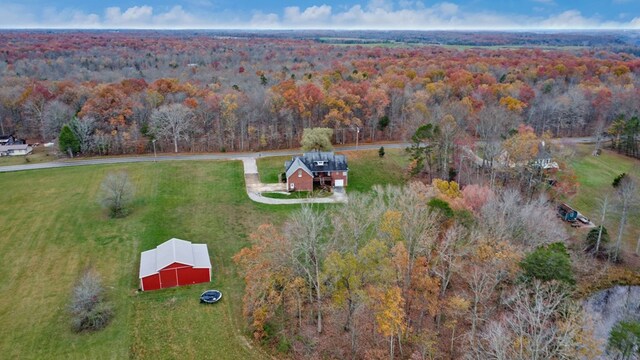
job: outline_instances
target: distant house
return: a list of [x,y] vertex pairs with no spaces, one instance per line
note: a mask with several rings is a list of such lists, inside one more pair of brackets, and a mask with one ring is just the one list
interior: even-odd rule
[[538,153],[536,157],[533,161],[533,165],[538,168],[546,170],[554,169],[558,169],[559,167],[557,163],[553,161],[552,155],[550,154],[544,141],[541,141],[538,146]]
[[14,136],[15,135],[0,135],[0,146],[5,145],[12,145],[15,143],[16,139]]
[[574,209],[573,209],[568,205],[564,203],[558,206],[558,214],[564,221],[573,222],[577,219],[578,215],[578,212]]
[[173,238],[161,244],[157,248],[142,252],[141,257],[139,273],[140,284],[143,291],[154,290],[198,283],[211,282],[211,264],[206,244],[193,244],[189,241]]
[[316,187],[346,187],[348,183],[348,167],[345,155],[337,155],[332,152],[310,152],[299,156],[293,157],[291,161],[285,162],[285,172],[288,191],[311,191]]
[[12,156],[27,155],[31,153],[33,149],[30,145],[24,144],[13,144],[11,145],[0,145],[0,156]]

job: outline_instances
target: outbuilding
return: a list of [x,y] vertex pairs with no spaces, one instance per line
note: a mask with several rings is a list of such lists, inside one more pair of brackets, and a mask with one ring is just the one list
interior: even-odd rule
[[146,291],[207,282],[211,282],[211,264],[206,244],[193,244],[189,241],[173,238],[152,249],[141,253],[139,276],[141,289]]
[[578,215],[578,212],[565,203],[558,205],[558,215],[565,221],[569,222],[573,222],[577,219]]

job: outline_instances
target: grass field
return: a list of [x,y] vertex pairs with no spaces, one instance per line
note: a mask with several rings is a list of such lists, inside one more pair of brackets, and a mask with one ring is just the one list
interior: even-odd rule
[[[247,339],[248,331],[241,313],[243,284],[230,257],[249,244],[247,236],[263,222],[281,223],[295,206],[270,206],[251,202],[245,194],[241,162],[189,161],[76,167],[0,174],[0,201],[7,206],[0,207],[0,321],[0,358],[133,359],[251,359],[267,357]],[[213,267],[213,283],[139,293],[138,272],[140,251],[152,248],[172,237],[208,244]],[[86,268],[93,268],[101,274],[116,312],[113,322],[102,332],[77,334],[71,333],[67,307],[73,285]],[[392,151],[381,161],[374,151],[350,154],[351,188],[365,190],[375,183],[400,183],[403,158]],[[110,220],[96,202],[96,195],[102,180],[109,171],[127,171],[137,190],[133,211],[126,219]],[[224,300],[213,306],[199,305],[198,295],[208,287],[223,290]],[[398,171],[387,177],[379,171]],[[282,166],[280,160],[267,159]]]
[[51,148],[44,148],[43,146],[35,147],[31,154],[26,156],[6,156],[0,157],[0,166],[21,165],[33,163],[39,163],[46,162],[55,161],[57,158],[55,154],[55,150]]
[[[619,215],[615,210],[617,200],[612,188],[611,183],[616,176],[624,172],[632,174],[640,180],[640,161],[609,151],[605,151],[598,157],[592,156],[593,146],[582,145],[577,147],[577,155],[571,164],[575,171],[580,185],[577,195],[570,199],[570,204],[595,222],[600,222],[600,210],[599,205],[606,192],[611,192],[610,198],[611,208],[605,224],[613,240],[617,235],[617,228],[619,224]],[[636,242],[640,233],[640,214],[637,209],[629,218],[624,238],[626,251],[634,251]]]
[[[154,359],[201,358],[233,359],[262,357],[243,337],[246,328],[241,316],[242,283],[230,258],[248,242],[247,235],[262,222],[281,222],[292,207],[270,207],[249,201],[244,190],[241,162],[172,162],[170,163],[94,166],[0,174],[0,185],[4,190],[0,196],[2,203],[11,205],[0,208],[0,324],[0,352],[2,358],[107,358],[111,359],[136,358]],[[213,283],[145,293],[136,293],[139,252],[151,248],[172,237],[208,244],[213,266]],[[87,267],[95,268],[102,276],[116,310],[116,318],[103,332],[74,334],[70,330],[66,308],[73,284]],[[125,169],[136,184],[137,194],[133,213],[125,219],[110,220],[96,202],[96,193],[105,173]],[[205,288],[219,288],[226,295],[215,307],[198,304],[198,296]]]
[[[404,174],[408,163],[408,159],[403,149],[387,149],[384,158],[379,158],[377,150],[339,152],[346,155],[349,168],[349,175],[347,192],[354,191],[369,191],[374,184],[391,184],[398,185],[405,182]],[[291,159],[291,157],[270,157],[258,159],[257,162],[261,182],[266,183],[271,183],[278,182],[278,175],[284,171],[284,162]]]

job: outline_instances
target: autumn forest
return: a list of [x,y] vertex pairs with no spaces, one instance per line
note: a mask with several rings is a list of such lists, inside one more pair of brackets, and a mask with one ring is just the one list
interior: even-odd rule
[[[57,159],[163,153],[220,153],[277,150],[298,151],[304,133],[324,134],[328,152],[335,145],[372,144],[367,152],[348,149],[349,184],[341,204],[256,205],[246,179],[261,177],[274,154],[252,154],[256,171],[243,173],[238,158],[188,164],[140,156],[148,164],[122,166],[122,173],[106,175],[132,188],[127,211],[117,220],[102,215],[92,193],[65,193],[87,204],[72,213],[101,225],[86,226],[89,239],[95,227],[108,234],[96,241],[94,257],[103,258],[102,252],[120,245],[130,268],[125,268],[109,294],[115,303],[113,332],[135,335],[121,343],[122,354],[141,359],[175,355],[183,344],[171,337],[171,355],[164,354],[164,339],[147,339],[158,332],[153,322],[196,329],[184,337],[195,337],[214,320],[227,325],[216,339],[188,345],[210,355],[210,347],[236,347],[258,358],[325,359],[493,359],[498,360],[591,359],[640,354],[640,321],[617,322],[610,334],[598,336],[583,305],[588,296],[617,285],[639,285],[640,223],[637,159],[640,155],[640,63],[637,33],[559,33],[300,31],[14,31],[0,31],[0,133],[50,148]],[[178,230],[211,246],[215,284],[226,292],[221,304],[193,309],[195,288],[135,291],[138,252],[157,245],[161,236],[175,237]],[[54,171],[51,188],[82,178],[88,190],[100,187],[90,173]],[[565,202],[577,203],[588,217],[567,219]],[[122,266],[104,255],[103,274]],[[19,189],[29,179],[7,176],[7,183]],[[285,199],[293,189],[288,184],[274,184]],[[388,175],[392,180],[362,185],[362,177],[384,179]],[[282,159],[274,158],[274,176],[282,176]],[[72,231],[56,227],[62,244]],[[68,288],[80,265],[65,274]],[[21,163],[30,174],[46,174]],[[86,341],[79,336],[68,341]]]
[[[334,128],[335,143],[367,141],[408,139],[423,122],[437,123],[450,114],[459,128],[472,137],[481,136],[483,115],[499,112],[503,121],[500,131],[508,131],[525,122],[539,134],[546,132],[558,137],[583,136],[604,131],[617,117],[633,118],[637,110],[639,60],[624,52],[588,47],[560,48],[468,48],[425,46],[383,46],[330,44],[302,38],[216,35],[212,34],[118,32],[2,32],[0,42],[6,44],[0,53],[0,123],[2,133],[45,143],[57,138],[64,124],[70,123],[81,143],[76,152],[84,154],[128,154],[149,152],[152,138],[166,151],[228,151],[288,148],[297,146],[303,128],[320,126]],[[175,124],[169,128],[154,120],[168,114],[175,118]]]

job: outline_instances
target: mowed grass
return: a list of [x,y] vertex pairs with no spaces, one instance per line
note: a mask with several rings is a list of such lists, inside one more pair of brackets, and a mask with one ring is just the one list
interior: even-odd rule
[[28,164],[48,162],[57,160],[56,154],[54,149],[50,148],[46,148],[42,146],[34,148],[32,153],[28,155],[24,156],[6,156],[0,157],[0,166],[23,165]]
[[[599,225],[600,219],[600,207],[601,201],[608,192],[610,205],[605,223],[613,242],[617,236],[620,216],[617,210],[619,200],[611,184],[614,178],[621,173],[630,173],[640,180],[640,161],[605,149],[600,156],[592,156],[593,146],[581,145],[577,147],[577,155],[571,164],[576,173],[579,184],[578,192],[569,202],[572,206]],[[625,243],[625,249],[633,252],[640,233],[640,211],[636,207],[628,218],[626,230],[623,236]],[[584,238],[585,234],[578,234]]]
[[[400,185],[406,182],[405,174],[408,163],[408,157],[403,149],[387,149],[384,158],[379,158],[377,150],[337,152],[346,155],[349,168],[349,175],[347,192],[354,191],[365,192],[370,190],[373,185],[380,184],[385,184]],[[261,182],[266,183],[274,183],[279,181],[279,174],[284,171],[284,162],[291,159],[291,157],[269,157],[256,160]]]
[[[245,194],[241,162],[207,162],[203,161],[93,166],[0,174],[1,199],[0,218],[0,352],[2,358],[134,359],[218,359],[263,358],[263,354],[245,338],[248,334],[241,312],[243,284],[230,257],[249,244],[248,234],[263,222],[280,223],[295,206],[271,207],[251,202]],[[152,248],[172,237],[208,244],[213,267],[213,283],[138,294],[139,251]],[[101,332],[76,334],[71,333],[67,308],[73,285],[86,268],[93,268],[101,274],[110,299],[115,307],[115,319]],[[110,220],[96,202],[96,195],[102,180],[109,171],[127,171],[138,190],[132,214],[124,219]],[[206,288],[217,288],[224,292],[223,301],[212,306],[199,305],[198,295]]]

